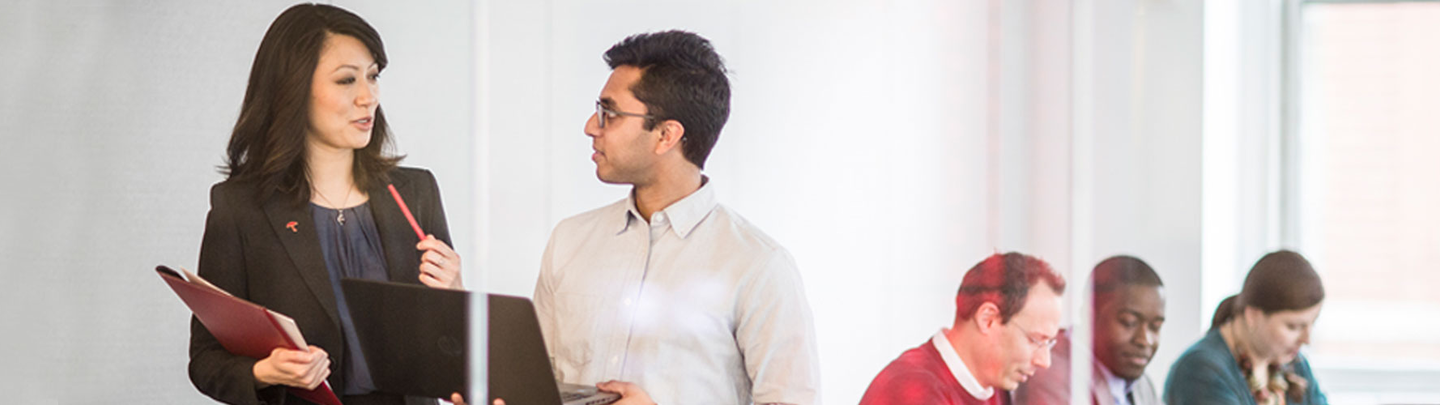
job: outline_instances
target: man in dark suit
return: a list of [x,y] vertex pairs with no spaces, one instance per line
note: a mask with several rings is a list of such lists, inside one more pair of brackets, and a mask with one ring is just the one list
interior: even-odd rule
[[[1094,359],[1091,380],[1091,400],[1094,405],[1155,405],[1161,403],[1152,382],[1143,372],[1158,348],[1160,330],[1165,320],[1163,285],[1154,270],[1142,260],[1129,256],[1115,256],[1098,263],[1092,274],[1094,319],[1093,347]],[[1067,334],[1063,334],[1054,351],[1055,364],[1049,369],[1038,373],[1015,391],[1016,404],[1070,404],[1070,340]]]

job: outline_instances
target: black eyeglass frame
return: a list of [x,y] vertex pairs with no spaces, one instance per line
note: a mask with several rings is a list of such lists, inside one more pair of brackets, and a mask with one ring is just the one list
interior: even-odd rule
[[607,115],[612,114],[616,116],[626,116],[643,118],[648,119],[655,119],[656,117],[652,115],[619,111],[606,107],[602,102],[597,100],[595,103],[597,120],[599,128],[604,129],[607,121]]

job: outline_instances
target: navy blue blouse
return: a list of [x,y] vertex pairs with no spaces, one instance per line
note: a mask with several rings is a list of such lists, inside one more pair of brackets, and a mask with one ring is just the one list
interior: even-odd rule
[[[340,281],[343,277],[385,281],[389,279],[380,237],[368,203],[340,210],[318,206],[312,202],[311,208],[317,232],[337,303],[343,336],[347,347],[344,361],[347,375],[346,386],[341,388],[343,395],[356,395],[370,393],[376,390],[368,368],[368,364],[360,347]],[[337,220],[338,211],[343,212],[344,223]]]

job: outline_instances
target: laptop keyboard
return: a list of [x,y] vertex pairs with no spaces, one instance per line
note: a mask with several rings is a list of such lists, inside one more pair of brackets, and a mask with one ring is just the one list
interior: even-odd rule
[[[582,399],[597,394],[593,390],[588,392],[582,391],[578,391],[561,392],[561,402],[569,402]],[[582,403],[582,405],[601,405],[613,403],[619,399],[613,396],[600,396]]]

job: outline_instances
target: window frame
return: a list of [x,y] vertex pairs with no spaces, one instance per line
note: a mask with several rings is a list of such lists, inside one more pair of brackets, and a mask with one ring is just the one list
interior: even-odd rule
[[[1308,5],[1325,4],[1355,4],[1431,3],[1440,4],[1440,0],[1277,0],[1283,2],[1279,34],[1283,48],[1279,56],[1280,76],[1280,97],[1278,143],[1279,148],[1278,159],[1279,181],[1275,185],[1278,196],[1278,236],[1283,245],[1304,248],[1308,244],[1304,237],[1305,210],[1301,203],[1303,195],[1303,147],[1301,114],[1303,98],[1301,62],[1304,36],[1301,10]],[[1440,364],[1333,364],[1311,358],[1311,365],[1325,392],[1343,392],[1349,394],[1373,394],[1374,399],[1392,402],[1396,401],[1435,400],[1440,397],[1440,385],[1433,383],[1440,380]]]

